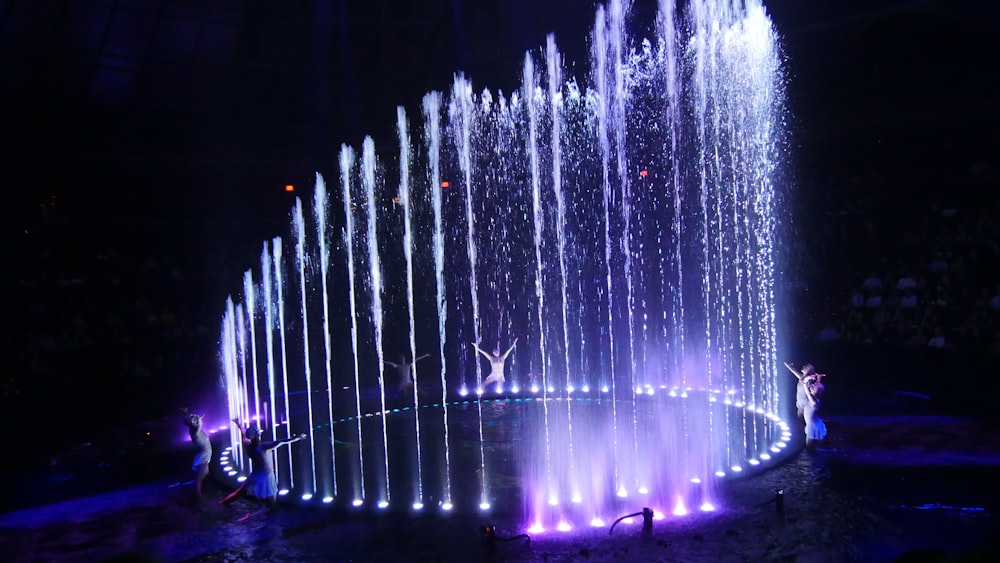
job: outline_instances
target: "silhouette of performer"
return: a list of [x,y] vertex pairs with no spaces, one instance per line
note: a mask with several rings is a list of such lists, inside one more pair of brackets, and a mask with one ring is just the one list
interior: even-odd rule
[[416,363],[423,359],[430,357],[430,354],[423,354],[411,362],[407,361],[405,356],[401,354],[398,362],[384,361],[387,365],[395,369],[398,373],[399,385],[398,389],[401,393],[414,384],[414,379],[413,368]]

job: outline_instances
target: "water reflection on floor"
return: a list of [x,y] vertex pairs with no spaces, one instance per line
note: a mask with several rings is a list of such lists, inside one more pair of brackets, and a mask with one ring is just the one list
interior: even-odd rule
[[[478,528],[489,521],[483,518],[358,513],[286,506],[240,523],[238,519],[259,506],[245,499],[224,508],[214,502],[227,491],[215,484],[201,501],[192,500],[190,484],[164,480],[0,515],[0,561],[97,561],[125,554],[143,554],[155,561],[445,561],[505,560],[530,561],[594,561],[617,560],[687,561],[890,561],[904,553],[923,548],[955,554],[985,549],[995,534],[999,495],[990,484],[996,465],[878,465],[870,462],[887,456],[861,456],[861,451],[837,437],[823,451],[798,453],[773,470],[729,484],[724,490],[724,506],[719,512],[655,522],[651,536],[643,537],[640,524],[622,524],[610,535],[606,529],[564,533],[555,532],[497,544],[491,556]],[[865,452],[880,447],[896,454],[915,446],[871,439],[865,443]],[[496,521],[498,537],[511,537],[524,531]],[[850,436],[848,421],[840,421],[840,436]],[[775,501],[775,490],[782,490],[782,516]],[[966,438],[957,435],[952,443],[959,447]],[[926,450],[917,460],[927,462]]]

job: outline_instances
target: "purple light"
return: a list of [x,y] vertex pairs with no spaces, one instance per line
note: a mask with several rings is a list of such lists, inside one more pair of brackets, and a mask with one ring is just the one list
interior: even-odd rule
[[564,522],[560,522],[557,526],[557,530],[563,532],[568,532],[572,530],[572,526],[568,523],[563,521]]

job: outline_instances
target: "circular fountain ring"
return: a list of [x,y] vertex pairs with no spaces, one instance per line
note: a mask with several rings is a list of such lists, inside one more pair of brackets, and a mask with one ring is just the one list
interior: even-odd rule
[[[296,449],[297,483],[282,490],[282,498],[352,509],[473,513],[489,510],[491,515],[531,522],[533,529],[579,527],[582,522],[601,527],[634,507],[653,506],[658,518],[716,509],[715,492],[721,482],[750,475],[773,465],[789,450],[791,435],[788,424],[777,415],[721,392],[650,389],[612,401],[608,393],[578,393],[565,397],[507,394],[449,399],[444,402],[392,406],[333,421],[313,428],[315,440],[321,443],[332,435],[335,446],[328,458],[319,447],[311,458]],[[234,465],[231,447],[219,456],[225,479],[238,483],[247,477]],[[317,486],[313,488],[307,469],[314,460],[321,464]],[[331,472],[322,470],[324,464],[337,468],[335,492]],[[713,447],[708,449],[696,447],[707,440]]]

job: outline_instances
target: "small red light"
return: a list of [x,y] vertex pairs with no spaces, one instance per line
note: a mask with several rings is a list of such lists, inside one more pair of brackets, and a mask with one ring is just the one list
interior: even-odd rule
[[450,182],[446,181],[442,181],[441,183],[441,187],[444,188],[449,188],[450,186]]
[[648,171],[644,169],[640,171],[640,176],[644,178],[648,176]]
[[291,184],[287,184],[284,188],[285,192],[294,192],[295,187]]

